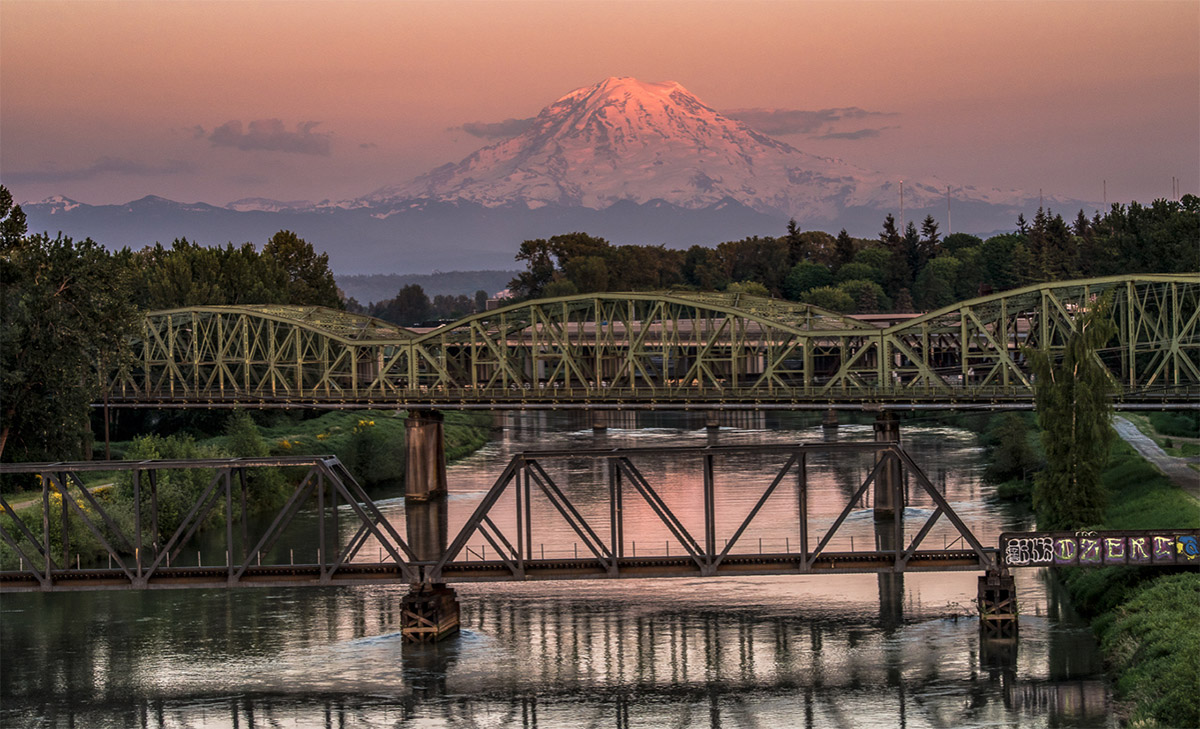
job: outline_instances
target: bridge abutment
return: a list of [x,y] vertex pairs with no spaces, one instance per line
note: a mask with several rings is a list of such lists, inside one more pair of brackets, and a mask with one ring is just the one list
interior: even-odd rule
[[[897,509],[903,509],[901,464],[899,460],[886,453],[877,453],[875,461],[885,460],[876,478],[874,493],[874,514],[876,519],[892,519]],[[875,442],[900,444],[900,424],[895,414],[890,412],[882,412],[876,419],[874,423]]]
[[433,642],[457,632],[459,624],[459,609],[454,590],[443,584],[428,582],[424,570],[440,561],[446,550],[448,542],[448,509],[443,416],[439,411],[410,411],[406,421],[405,508],[408,543],[421,570],[421,582],[412,585],[402,604],[401,633],[406,642]]

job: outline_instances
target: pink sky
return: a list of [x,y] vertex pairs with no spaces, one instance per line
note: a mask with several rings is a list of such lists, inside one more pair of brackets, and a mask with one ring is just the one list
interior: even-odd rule
[[320,200],[353,198],[459,159],[489,141],[462,130],[463,125],[527,118],[575,88],[615,75],[680,83],[717,110],[764,108],[809,111],[853,107],[880,114],[775,135],[803,150],[910,178],[934,175],[956,184],[1023,189],[1098,201],[1106,179],[1109,201],[1170,197],[1173,175],[1193,194],[1200,186],[1200,3],[1193,2],[552,2],[62,2],[3,0],[0,4],[0,178],[21,202],[59,194],[92,204],[124,202],[147,194],[219,204],[246,197]]

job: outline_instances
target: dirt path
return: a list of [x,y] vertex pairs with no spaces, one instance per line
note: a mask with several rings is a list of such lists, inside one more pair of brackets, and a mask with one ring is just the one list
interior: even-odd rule
[[1188,459],[1170,456],[1150,438],[1139,431],[1133,423],[1122,417],[1116,416],[1113,420],[1114,427],[1120,437],[1128,443],[1141,455],[1157,467],[1170,479],[1195,498],[1200,499],[1200,473],[1187,466]]

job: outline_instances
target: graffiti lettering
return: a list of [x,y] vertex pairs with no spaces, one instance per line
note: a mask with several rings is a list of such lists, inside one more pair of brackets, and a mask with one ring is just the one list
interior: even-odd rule
[[1078,549],[1076,539],[1069,536],[1065,538],[1060,538],[1055,541],[1055,564],[1070,564],[1076,561]]
[[1129,537],[1128,541],[1129,545],[1129,562],[1137,564],[1145,564],[1151,561],[1149,537]]
[[1195,536],[1179,536],[1176,542],[1177,552],[1188,561],[1193,561],[1200,557],[1200,546]]
[[1164,533],[1160,531],[1091,531],[1048,533],[1006,533],[1001,536],[1001,552],[1005,563],[1012,566],[1031,566],[1068,565],[1089,566],[1124,564],[1148,565],[1153,564],[1200,563],[1200,530],[1179,530]]
[[1116,564],[1125,562],[1126,554],[1125,548],[1126,544],[1124,537],[1106,537],[1104,540],[1104,561],[1108,564]]
[[1164,562],[1174,562],[1174,539],[1169,536],[1164,536],[1156,535],[1152,537],[1153,541],[1153,558],[1155,563]]

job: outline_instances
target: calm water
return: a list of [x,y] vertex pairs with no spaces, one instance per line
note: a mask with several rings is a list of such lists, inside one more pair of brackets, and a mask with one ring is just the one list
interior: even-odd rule
[[[463,634],[434,648],[405,647],[400,640],[398,606],[403,587],[11,595],[0,604],[0,727],[298,727],[1112,727],[1110,696],[1089,630],[1066,615],[1057,595],[1035,571],[1016,575],[1023,613],[1017,646],[981,646],[974,611],[976,573],[906,574],[897,600],[884,600],[875,575],[459,585]],[[698,422],[670,416],[643,416],[599,435],[562,415],[509,416],[493,444],[450,469],[452,530],[465,520],[513,452],[532,448],[704,444],[710,437]],[[988,501],[979,480],[983,457],[973,436],[956,428],[905,424],[904,445],[986,545],[1005,529],[1026,527],[1021,518]],[[717,464],[718,532],[729,536],[780,466],[742,457]],[[865,461],[815,459],[809,477],[815,543],[865,476]],[[636,464],[690,530],[699,533],[702,514],[694,464],[648,458]],[[746,417],[717,435],[720,443],[821,441],[822,430],[786,416]],[[794,541],[795,490],[780,487],[738,551],[779,550]],[[607,513],[607,477],[587,461],[574,459],[548,469],[586,517]],[[670,537],[646,507],[635,507],[627,491],[627,541],[662,552]],[[572,531],[543,503],[535,502],[536,543],[564,555],[575,548]],[[830,549],[873,549],[873,518],[867,508],[854,512]],[[932,510],[932,501],[910,483],[906,518],[910,539]],[[956,536],[944,519],[925,541],[938,547]],[[870,425],[842,426],[840,439],[870,439]],[[385,510],[403,524],[402,502],[388,499]],[[502,499],[497,524],[512,511]]]

